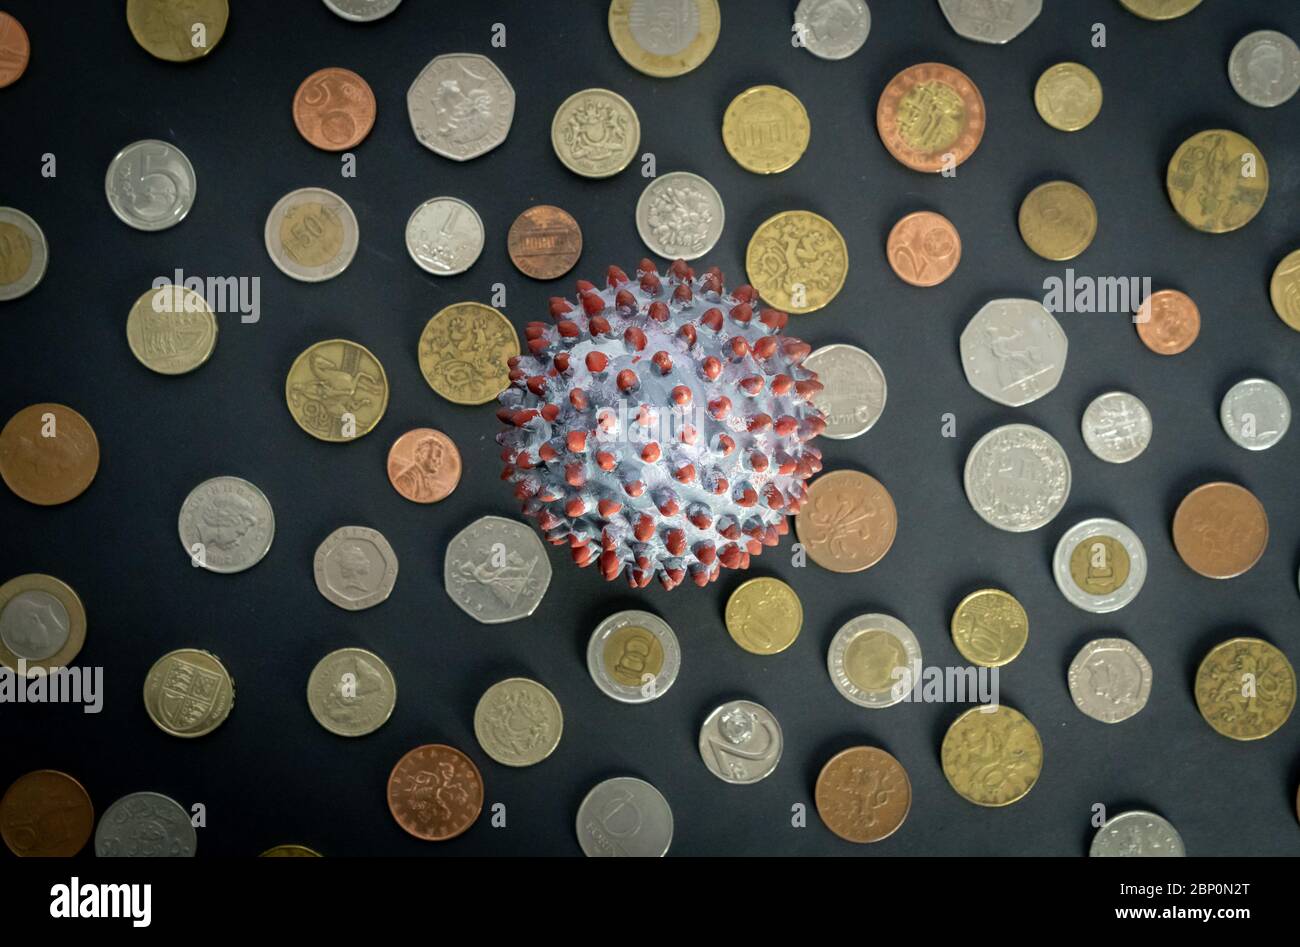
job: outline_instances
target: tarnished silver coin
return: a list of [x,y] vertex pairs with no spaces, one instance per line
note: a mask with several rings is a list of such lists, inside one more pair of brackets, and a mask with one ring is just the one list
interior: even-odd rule
[[801,0],[794,14],[795,28],[807,50],[822,59],[833,60],[845,59],[859,50],[868,38],[871,26],[871,12],[865,0]]
[[778,721],[765,707],[747,700],[733,700],[719,706],[704,720],[699,737],[699,751],[708,770],[726,783],[747,784],[758,782],[773,772],[778,764],[783,750],[783,735]]
[[325,5],[334,13],[344,19],[355,22],[371,22],[382,18],[392,13],[399,5],[402,0],[324,0]]
[[939,0],[939,6],[955,32],[966,39],[991,44],[1005,44],[1018,36],[1036,20],[1042,11],[1042,0],[999,0],[991,3],[987,0]]
[[1059,589],[1068,601],[1086,611],[1102,614],[1116,611],[1131,602],[1141,590],[1147,574],[1147,559],[1143,545],[1132,529],[1120,522],[1104,518],[1093,518],[1078,523],[1062,536],[1056,548],[1053,563],[1053,574]]
[[576,823],[577,837],[582,850],[588,857],[606,856],[663,857],[669,849],[673,833],[673,816],[668,802],[656,788],[646,781],[632,777],[616,777],[600,783],[589,792],[579,807]]
[[969,383],[975,390],[997,403],[1012,407],[1024,406],[1051,392],[1060,381],[1066,363],[1068,340],[1062,327],[1040,301],[1028,299],[1000,299],[989,302],[971,320],[959,338],[963,368]]
[[507,766],[522,767],[534,765],[548,758],[559,744],[563,728],[563,714],[559,703],[551,691],[536,681],[526,678],[518,677],[499,681],[484,692],[476,707],[473,720],[475,736],[484,752],[495,761]]
[[1087,716],[1104,723],[1118,723],[1135,715],[1146,706],[1152,685],[1152,668],[1143,654],[1132,642],[1117,638],[1095,639],[1085,645],[1071,663],[1067,674],[1069,690],[1076,707]]
[[317,548],[313,562],[313,570],[318,590],[327,600],[344,609],[354,611],[372,607],[386,600],[392,592],[398,572],[398,558],[385,537],[375,529],[359,526],[344,526],[333,531]]
[[191,857],[196,854],[197,834],[188,812],[176,801],[162,794],[151,792],[136,792],[118,799],[102,815],[95,833],[95,854],[99,857]]
[[374,732],[390,719],[396,703],[396,683],[391,671],[379,656],[365,649],[350,647],[330,652],[319,661],[310,675],[307,690],[308,705],[312,715],[323,728],[339,736],[358,737]]
[[496,624],[518,620],[533,614],[548,588],[552,573],[546,551],[534,530],[524,523],[496,516],[483,516],[457,534],[449,544],[445,555],[444,576],[446,590],[453,602],[481,623]]
[[866,351],[848,344],[832,344],[816,349],[802,363],[806,369],[816,372],[823,389],[814,396],[814,404],[826,415],[826,427],[821,436],[833,439],[851,439],[866,433],[874,426],[883,413],[887,398],[887,385],[885,375],[876,360]]
[[1237,445],[1252,451],[1266,450],[1277,444],[1288,431],[1291,420],[1291,406],[1288,398],[1279,386],[1265,379],[1253,378],[1240,381],[1229,390],[1222,400],[1220,408],[1220,419],[1225,432]]
[[827,660],[828,672],[836,688],[845,699],[860,706],[876,709],[892,706],[904,700],[916,685],[922,669],[922,656],[916,636],[903,622],[889,615],[867,614],[852,619],[837,631],[828,649]]
[[188,214],[194,202],[197,182],[194,168],[183,152],[171,143],[155,140],[142,140],[128,145],[113,158],[106,173],[105,192],[111,209],[118,218],[133,228],[144,231],[159,231],[180,223]]
[[468,203],[453,197],[436,197],[425,202],[415,209],[408,221],[405,232],[406,246],[413,261],[423,270],[436,276],[451,276],[465,272],[478,260],[485,243],[485,230],[481,218]]
[[1281,105],[1293,98],[1300,89],[1300,48],[1288,35],[1272,30],[1261,30],[1246,35],[1234,48],[1229,58],[1228,69],[1231,84],[1239,96],[1249,104],[1269,108]]
[[234,573],[250,568],[261,560],[270,548],[275,532],[274,514],[267,498],[255,485],[238,477],[220,476],[202,482],[191,491],[181,507],[178,524],[181,542],[193,565],[216,573]]
[[511,84],[490,59],[479,54],[455,53],[437,56],[426,65],[409,88],[407,95],[408,114],[417,139],[426,147],[443,157],[458,161],[467,161],[489,152],[504,142],[512,125],[516,96]]
[[687,172],[669,172],[652,179],[638,200],[635,216],[638,231],[643,241],[655,254],[670,260],[680,259],[693,260],[710,252],[722,234],[725,221],[725,209],[720,195],[708,181],[698,175]]
[[1184,857],[1186,853],[1182,838],[1172,824],[1162,817],[1149,811],[1134,810],[1122,813],[1107,820],[1096,833],[1090,847],[1089,857]]
[[969,502],[978,515],[991,525],[1012,532],[1024,532],[1037,529],[1052,521],[1068,500],[1071,484],[1071,466],[1063,448],[1050,434],[1032,425],[1012,424],[996,428],[983,436],[970,451],[964,470],[964,486]]
[[1082,436],[1086,445],[1095,456],[1104,461],[1117,464],[1130,462],[1143,453],[1149,444],[1153,431],[1152,417],[1145,404],[1134,395],[1121,391],[1111,391],[1095,398],[1085,410],[1081,423]]
[[681,655],[679,643],[671,627],[662,619],[651,613],[635,609],[614,613],[599,624],[589,640],[587,651],[587,662],[589,673],[598,688],[609,697],[624,703],[643,703],[654,700],[668,691],[677,678],[680,669]]
[[43,232],[35,220],[23,212],[11,207],[0,207],[0,301],[13,300],[25,295],[37,286],[44,276],[48,264],[49,248]]
[[264,231],[265,246],[272,260],[283,273],[300,281],[317,282],[329,279],[342,273],[354,258],[359,242],[359,229],[356,217],[348,204],[336,194],[323,188],[308,187],[292,191],[279,200],[268,216]]

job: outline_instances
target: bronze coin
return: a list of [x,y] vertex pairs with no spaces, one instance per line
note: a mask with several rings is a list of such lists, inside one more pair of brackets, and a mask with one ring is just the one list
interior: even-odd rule
[[1174,290],[1163,290],[1155,293],[1140,305],[1135,322],[1140,339],[1153,352],[1160,355],[1175,355],[1185,351],[1195,342],[1199,334],[1201,322],[1199,310],[1194,301],[1184,293]]
[[0,835],[10,850],[20,857],[70,857],[76,855],[89,840],[94,826],[94,811],[89,795],[78,781],[65,773],[53,770],[38,770],[19,777],[8,789],[0,802]]
[[935,212],[923,211],[909,214],[899,220],[892,230],[887,241],[887,255],[889,263],[898,277],[913,286],[924,287],[936,286],[950,277],[957,267],[961,257],[962,244],[956,227],[945,217]]
[[376,114],[376,99],[370,87],[362,77],[345,68],[329,67],[313,73],[302,82],[294,96],[292,109],[294,122],[301,135],[312,145],[325,151],[343,151],[354,147],[365,139],[374,125]]
[[855,470],[837,470],[820,476],[809,485],[807,497],[795,517],[796,533],[811,559],[823,568],[840,573],[860,572],[878,563],[891,547],[896,535],[898,520],[896,508],[888,490],[875,478]]
[[15,494],[34,504],[48,506],[68,502],[82,493],[94,479],[99,466],[99,445],[94,431],[86,419],[73,409],[59,404],[39,403],[24,408],[14,415],[0,432],[0,476]]
[[1223,482],[1203,484],[1186,496],[1175,513],[1172,530],[1175,547],[1183,561],[1194,571],[1209,578],[1226,579],[1244,574],[1258,562],[1267,547],[1269,529],[1266,511],[1254,494],[1239,485]]
[[571,270],[579,259],[583,246],[581,230],[575,219],[563,209],[549,205],[538,205],[525,210],[513,223],[508,234],[508,251],[513,262],[520,271],[534,279],[547,280],[558,278]]
[[886,87],[878,103],[877,114],[878,132],[887,150],[901,163],[914,170],[933,173],[954,169],[971,157],[981,142],[986,126],[985,103],[979,90],[968,76],[953,67],[936,63],[924,63],[903,70]]
[[479,770],[464,753],[447,745],[430,743],[411,750],[398,761],[388,780],[387,799],[390,812],[401,827],[416,838],[429,841],[449,840],[465,832],[478,818],[484,799],[484,788]]
[[908,774],[899,761],[886,751],[874,747],[858,746],[841,751],[825,764],[816,781],[815,802],[820,818],[834,834],[850,842],[867,843],[880,841],[894,833],[902,825],[910,810],[912,792]]
[[26,31],[18,20],[6,12],[0,11],[0,89],[10,85],[25,73],[30,57],[30,44]]
[[455,443],[442,432],[427,427],[409,431],[397,439],[390,449],[387,460],[387,475],[394,489],[405,498],[414,502],[426,504],[440,501],[452,493],[458,484],[462,471],[462,461]]

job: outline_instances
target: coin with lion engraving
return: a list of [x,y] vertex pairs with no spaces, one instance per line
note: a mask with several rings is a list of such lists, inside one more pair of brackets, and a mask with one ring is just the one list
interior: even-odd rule
[[473,716],[475,736],[484,752],[496,762],[513,767],[524,767],[534,765],[546,759],[558,746],[563,728],[563,714],[559,703],[551,691],[536,681],[521,676],[500,681],[488,688],[478,702]]

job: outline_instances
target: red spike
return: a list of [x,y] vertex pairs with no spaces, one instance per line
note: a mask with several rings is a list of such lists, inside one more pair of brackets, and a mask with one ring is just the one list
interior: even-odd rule
[[599,499],[597,507],[600,516],[607,519],[611,518],[622,509],[622,504],[609,499]]
[[676,470],[673,475],[676,480],[684,484],[688,484],[694,481],[695,477],[695,467],[690,464],[686,464]]
[[633,326],[626,329],[623,336],[625,344],[633,351],[640,351],[644,349],[647,343],[645,333],[639,328]]
[[664,538],[667,550],[674,556],[679,556],[684,554],[687,547],[685,531],[675,528],[667,531]]
[[648,306],[647,317],[658,322],[667,322],[671,314],[667,305],[660,301],[655,301]]
[[612,265],[608,268],[606,280],[609,287],[614,287],[630,282],[627,274],[619,267]]
[[633,530],[635,537],[641,542],[648,542],[654,534],[655,526],[653,519],[648,514],[642,514],[637,521]]
[[576,518],[582,516],[585,512],[586,507],[584,501],[579,497],[574,497],[567,501],[565,507],[565,514],[571,518]]
[[731,408],[731,400],[724,396],[720,396],[709,401],[708,406],[709,413],[715,420],[723,420],[730,414]]
[[614,470],[617,465],[617,461],[616,457],[613,453],[606,451],[598,451],[594,457],[599,467],[606,472]]
[[705,358],[701,365],[702,371],[706,378],[712,381],[716,380],[721,374],[723,366],[720,360],[712,356]]
[[623,369],[616,375],[616,382],[620,390],[627,392],[635,389],[639,383],[635,372],[630,369]]
[[640,452],[641,459],[647,463],[655,463],[661,458],[661,451],[657,443],[652,442],[645,445]]
[[764,336],[754,342],[752,349],[755,357],[760,360],[766,360],[776,353],[778,346],[776,338],[772,336]]
[[622,315],[630,315],[636,311],[638,307],[636,297],[630,292],[624,289],[619,289],[616,294],[614,304],[615,308]]
[[601,295],[595,292],[585,292],[580,296],[584,313],[589,317],[595,316],[603,312],[606,307],[605,301]]
[[599,373],[604,372],[608,364],[608,358],[604,353],[597,351],[593,351],[586,354],[585,363],[588,370],[594,373]]
[[689,404],[692,399],[692,393],[690,387],[683,385],[677,385],[670,391],[670,396],[675,404],[684,406]]
[[673,364],[672,359],[666,351],[659,351],[652,357],[652,361],[661,374],[666,375],[672,371]]
[[723,315],[720,309],[715,307],[709,309],[700,317],[699,322],[713,331],[718,333],[721,329],[723,324]]

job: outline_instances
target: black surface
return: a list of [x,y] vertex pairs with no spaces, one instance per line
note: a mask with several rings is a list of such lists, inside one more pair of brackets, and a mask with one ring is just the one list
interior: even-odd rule
[[[1246,31],[1270,26],[1300,37],[1300,6],[1211,0],[1179,22],[1151,25],[1109,0],[1050,2],[1036,25],[1005,48],[960,40],[930,0],[872,0],[873,33],[854,58],[830,64],[790,45],[793,2],[723,0],[723,36],[704,66],[676,80],[650,80],[621,62],[607,35],[605,2],[406,2],[375,26],[349,25],[317,2],[234,2],[228,34],[206,60],[179,67],[153,60],[131,40],[120,5],[8,1],[34,46],[28,74],[0,94],[0,202],[30,212],[51,242],[50,269],[38,290],[0,310],[0,416],[46,399],[76,406],[99,432],[103,465],[90,490],[66,506],[40,510],[0,491],[0,577],[47,571],[72,584],[87,606],[90,632],[78,663],[105,667],[105,710],[0,705],[0,784],[39,766],[66,769],[84,782],[100,812],[123,793],[152,789],[208,808],[199,854],[250,854],[292,840],[331,854],[578,853],[572,822],[581,797],[600,779],[624,773],[648,778],[670,799],[677,824],[672,853],[1084,854],[1093,806],[1154,808],[1173,821],[1193,854],[1297,854],[1298,718],[1263,742],[1242,745],[1214,734],[1195,710],[1191,678],[1208,647],[1233,634],[1261,634],[1300,664],[1300,601],[1296,592],[1299,431],[1262,455],[1233,446],[1217,423],[1219,398],[1241,376],[1272,377],[1300,404],[1299,338],[1273,315],[1266,290],[1275,262],[1300,244],[1300,99],[1271,112],[1245,105],[1226,80],[1227,53]],[[738,285],[748,237],[770,213],[800,207],[826,214],[846,236],[852,262],[844,290],[825,311],[791,319],[791,331],[815,345],[851,341],[876,355],[891,385],[885,417],[861,440],[822,443],[827,468],[860,467],[891,489],[902,521],[896,545],[880,565],[856,577],[790,567],[789,541],[759,558],[750,574],[783,576],[804,599],[805,631],[788,653],[763,659],[740,651],[722,627],[723,601],[744,576],[730,573],[710,588],[633,593],[552,553],[555,579],[532,619],[496,628],[474,624],[448,600],[440,579],[445,543],[476,516],[516,511],[499,473],[493,407],[459,408],[434,395],[417,370],[416,337],[441,306],[508,287],[507,313],[517,328],[546,316],[546,298],[645,256],[632,215],[644,182],[636,164],[611,181],[591,182],[568,173],[550,150],[550,118],[565,96],[592,85],[613,88],[633,102],[660,173],[681,168],[708,176],[727,202],[726,232],[710,258]],[[959,706],[910,703],[873,713],[843,701],[826,678],[825,648],[838,625],[861,611],[892,612],[916,630],[928,664],[960,664],[947,630],[952,607],[967,592],[990,583],[1013,591],[1031,615],[1030,644],[1002,676],[1002,697],[1038,725],[1047,758],[1038,786],[1006,810],[978,809],[953,793],[939,769],[938,744]],[[1064,271],[1033,256],[1017,236],[1016,209],[1031,186],[1062,176],[1091,192],[1102,220],[1097,243],[1071,266],[1086,276],[1144,276],[1192,294],[1204,315],[1200,341],[1177,359],[1150,355],[1124,315],[1062,315],[1071,353],[1060,388],[1024,410],[1001,409],[969,389],[959,365],[956,336],[983,301],[1003,295],[1041,296],[1044,278]],[[983,146],[952,180],[909,172],[885,152],[873,127],[876,98],[899,69],[932,59],[962,68],[981,86],[990,118]],[[122,330],[129,306],[154,280],[179,268],[192,275],[261,276],[262,320],[253,326],[224,315],[214,358],[188,377],[157,377],[132,358]],[[1069,506],[1047,529],[1019,536],[989,528],[966,503],[960,473],[969,447],[991,427],[1014,420],[1042,425],[1064,444],[1075,470]],[[486,52],[518,91],[515,123],[504,146],[466,165],[440,159],[414,140],[404,107],[407,85],[436,53]],[[1261,215],[1242,232],[1217,238],[1192,232],[1172,211],[1162,186],[1169,155],[1191,132],[1228,126],[1254,139],[1270,163],[1273,190]],[[295,426],[283,402],[284,373],[311,342],[339,335],[365,343],[386,366],[392,399],[378,430],[351,446],[318,443]],[[384,781],[400,754],[425,741],[462,747],[483,770],[489,803],[506,805],[507,828],[481,820],[461,839],[436,846],[407,837],[385,810]],[[1273,537],[1261,563],[1244,577],[1220,584],[1192,574],[1177,557],[1168,533],[1174,507],[1190,488],[1217,477],[1245,483],[1269,509]],[[909,821],[887,842],[859,848],[832,837],[812,810],[812,782],[831,754],[860,742],[885,747],[907,766],[915,794]],[[175,533],[178,507],[195,483],[225,473],[255,481],[273,502],[278,532],[268,558],[247,573],[224,577],[192,569]],[[1050,577],[1050,552],[1066,527],[1094,514],[1123,519],[1145,540],[1151,572],[1138,600],[1114,616],[1089,616],[1065,602]],[[585,641],[600,618],[628,606],[654,609],[676,628],[684,653],[682,675],[668,695],[647,706],[620,706],[597,692],[584,667]],[[261,234],[267,211],[290,189],[327,186],[348,199],[360,220],[361,251],[342,277],[314,286],[285,278],[267,259]],[[181,226],[155,235],[128,230],[105,206],[103,173],[116,150],[141,137],[175,141],[198,170],[197,204]],[[147,667],[165,651],[191,645],[219,653],[238,683],[235,711],[218,732],[197,741],[171,739],[149,723],[139,694]],[[376,650],[396,673],[400,700],[391,722],[364,740],[335,739],[311,720],[304,697],[307,674],[325,652],[352,644]],[[473,705],[491,682],[519,673],[547,683],[565,708],[564,741],[542,766],[516,771],[487,760],[472,736]],[[789,173],[759,178],[738,168],[720,142],[720,117],[734,94],[755,83],[779,84],[801,97],[812,119],[812,147]],[[338,157],[310,148],[292,126],[289,101],[303,76],[329,64],[358,70],[378,96],[378,125],[357,151],[358,178],[342,179]],[[705,771],[696,748],[699,722],[720,701],[742,695],[770,707],[784,727],[786,753],[775,775],[753,787],[729,787]],[[1131,722],[1105,727],[1071,706],[1064,670],[1083,642],[1107,634],[1134,639],[1155,667],[1151,704]],[[344,523],[380,528],[399,554],[402,572],[389,602],[355,615],[334,608],[315,591],[310,558],[323,536]],[[488,248],[467,275],[441,280],[423,275],[406,256],[402,227],[417,203],[443,192],[469,200],[486,222]],[[424,424],[445,430],[460,446],[467,474],[453,497],[428,509],[407,503],[387,485],[383,458],[398,434]],[[966,244],[958,273],[939,289],[910,289],[889,272],[882,242],[901,214],[929,207],[949,216]],[[531,203],[558,203],[580,220],[586,250],[568,279],[539,285],[514,270],[504,248],[509,222]],[[1118,386],[1143,397],[1156,418],[1153,446],[1132,465],[1104,465],[1083,447],[1078,419],[1092,396]],[[1106,87],[1101,118],[1075,136],[1049,130],[1031,104],[1041,70],[1065,58],[1088,63]],[[490,48],[492,23],[507,25],[507,48]],[[45,152],[58,156],[58,178],[39,176]],[[793,804],[810,808],[807,828],[790,827]],[[1109,30],[1106,49],[1090,45],[1095,21]],[[944,413],[956,415],[958,437],[940,436]]]

